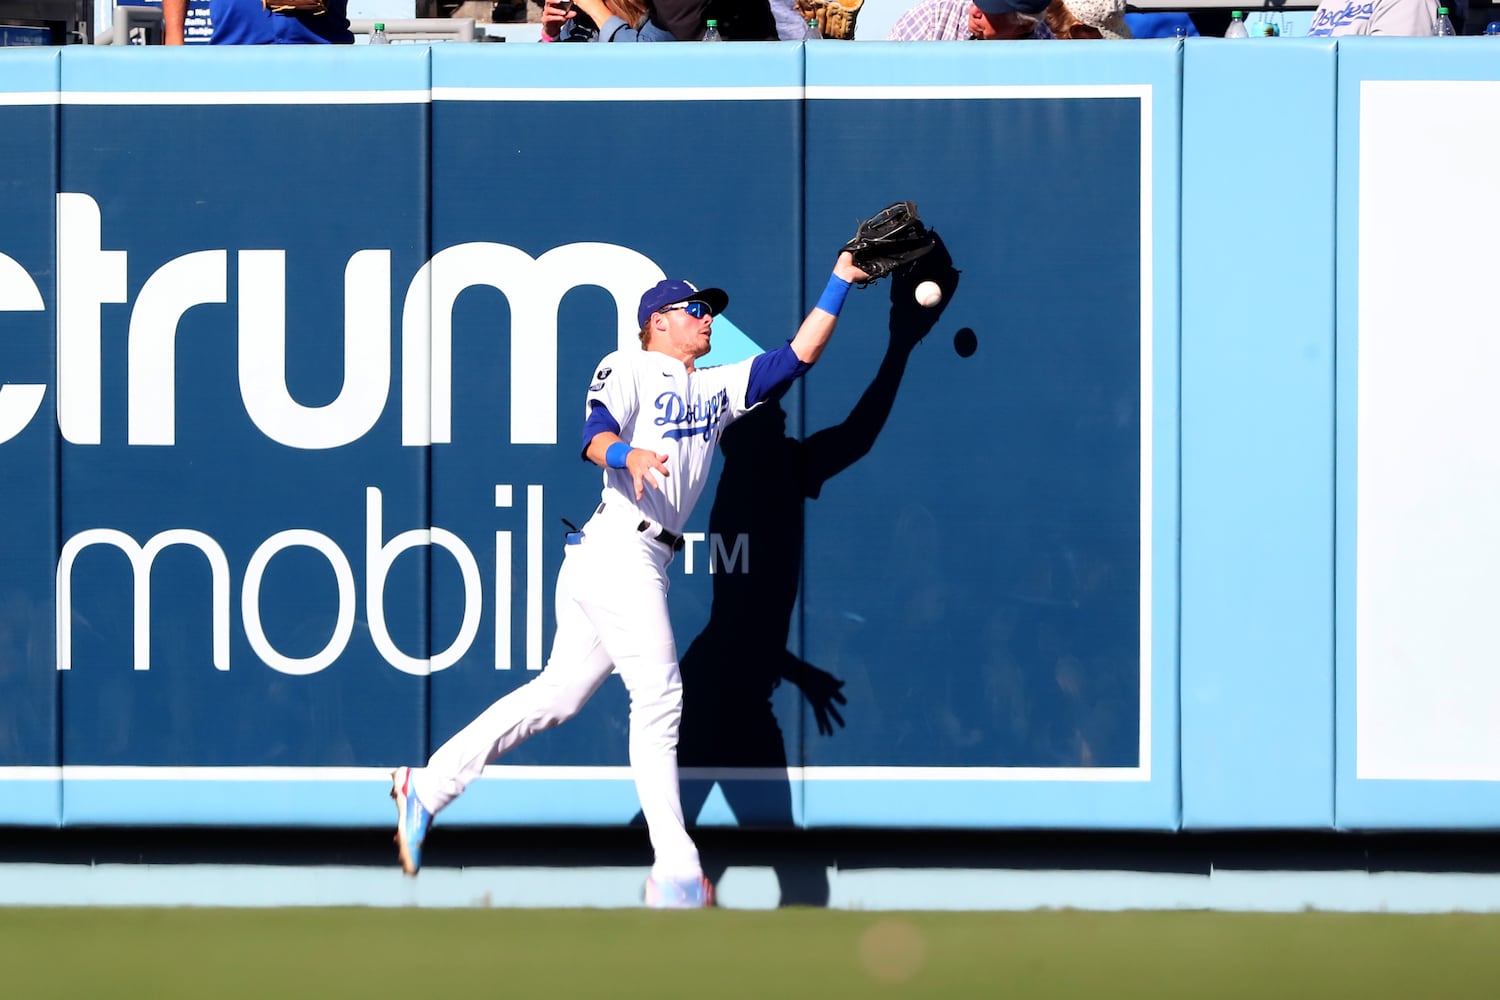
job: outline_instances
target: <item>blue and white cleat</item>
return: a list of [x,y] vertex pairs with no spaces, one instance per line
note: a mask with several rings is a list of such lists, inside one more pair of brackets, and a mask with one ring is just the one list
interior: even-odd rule
[[649,876],[645,888],[645,902],[647,907],[655,909],[698,909],[712,907],[715,901],[715,891],[712,883],[701,875],[687,879],[659,881]]
[[402,766],[396,769],[392,774],[393,783],[391,797],[395,800],[398,812],[398,824],[395,837],[403,870],[407,875],[416,876],[421,867],[423,843],[430,827],[433,816],[421,803],[411,785],[411,768]]

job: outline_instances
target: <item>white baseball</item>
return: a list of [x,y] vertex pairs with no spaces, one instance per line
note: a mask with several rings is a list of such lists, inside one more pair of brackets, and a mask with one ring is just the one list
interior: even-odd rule
[[930,308],[935,306],[942,301],[942,290],[936,282],[929,280],[918,283],[914,291],[914,297],[916,302],[923,307]]

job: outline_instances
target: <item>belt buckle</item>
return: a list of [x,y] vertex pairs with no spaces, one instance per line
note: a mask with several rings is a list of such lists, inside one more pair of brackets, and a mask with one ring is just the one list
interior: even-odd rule
[[[676,552],[681,551],[685,546],[685,539],[680,535],[661,527],[655,535],[649,537],[668,546],[671,551]],[[648,520],[641,520],[637,527],[638,532],[645,534],[652,526],[652,522]]]

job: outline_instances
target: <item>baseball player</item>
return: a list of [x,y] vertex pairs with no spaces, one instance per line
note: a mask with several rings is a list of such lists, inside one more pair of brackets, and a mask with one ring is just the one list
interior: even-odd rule
[[693,908],[712,905],[715,890],[704,876],[696,846],[687,833],[681,806],[676,755],[682,696],[677,651],[669,620],[667,567],[683,545],[681,534],[705,483],[719,436],[732,421],[783,390],[817,361],[829,340],[851,283],[871,280],[847,250],[841,252],[822,297],[786,345],[735,364],[698,369],[694,362],[709,352],[714,317],[726,308],[729,296],[718,288],[700,289],[683,280],[664,280],[645,292],[638,307],[641,349],[617,350],[599,362],[587,391],[581,455],[603,469],[602,502],[580,531],[570,534],[555,593],[556,636],[546,667],[536,678],[496,702],[434,752],[426,768],[400,767],[394,772],[392,794],[398,809],[397,843],[404,872],[414,876],[420,868],[423,843],[434,816],[456,799],[487,765],[531,736],[573,717],[614,670],[618,672],[630,696],[629,761],[655,856],[644,894],[648,907]]

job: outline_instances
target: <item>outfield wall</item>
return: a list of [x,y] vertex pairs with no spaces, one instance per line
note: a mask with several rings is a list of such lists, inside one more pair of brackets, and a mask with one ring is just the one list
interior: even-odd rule
[[[854,293],[826,358],[782,403],[735,426],[671,579],[687,701],[682,748],[687,807],[701,825],[1171,829],[1467,828],[1500,826],[1499,690],[1485,627],[1500,542],[1488,516],[1500,477],[1489,448],[1496,313],[1467,288],[1438,288],[1439,263],[1484,262],[1500,209],[1443,205],[1441,180],[1489,159],[1500,122],[1500,76],[1484,40],[1287,40],[1252,46],[1200,39],[1103,46],[777,45],[682,47],[393,46],[378,51],[50,49],[0,59],[0,790],[0,825],[386,825],[388,768],[419,760],[482,707],[530,678],[544,661],[564,519],[583,520],[597,501],[598,474],[578,461],[579,404],[598,357],[633,340],[638,292],[665,273],[730,289],[708,362],[735,360],[790,337],[856,218],[896,198],[916,200],[960,270],[958,290],[931,333],[914,349],[891,324],[887,284]],[[579,717],[517,751],[443,816],[452,824],[622,824],[635,818],[621,685],[609,683]]]

